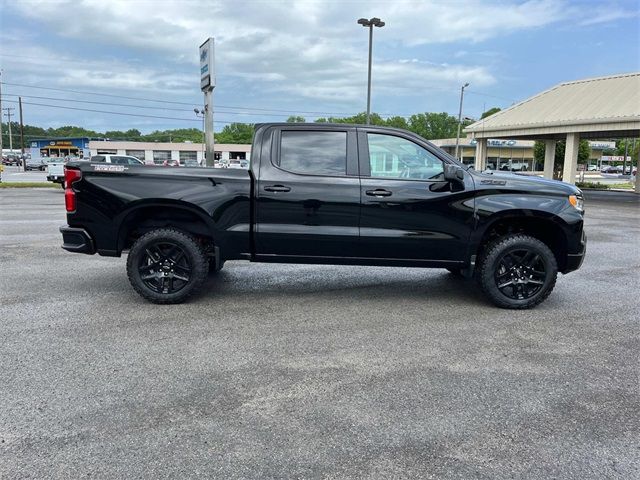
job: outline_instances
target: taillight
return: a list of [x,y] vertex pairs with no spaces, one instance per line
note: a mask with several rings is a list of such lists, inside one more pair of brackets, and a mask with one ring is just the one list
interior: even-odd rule
[[65,179],[65,206],[67,212],[75,212],[76,208],[76,200],[75,193],[72,187],[73,183],[74,183],[81,179],[82,175],[82,171],[75,169],[69,169],[65,167],[64,169]]

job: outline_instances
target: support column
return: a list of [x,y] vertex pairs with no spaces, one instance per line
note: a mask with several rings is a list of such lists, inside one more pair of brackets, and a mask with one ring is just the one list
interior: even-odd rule
[[545,147],[544,170],[544,178],[549,179],[553,179],[554,164],[555,156],[556,140],[545,140]]
[[635,192],[636,194],[640,194],[640,149],[638,153],[637,164],[637,168],[635,182]]
[[575,180],[577,171],[577,165],[579,145],[580,138],[579,133],[567,133],[562,181],[572,184],[575,184]]
[[476,171],[481,171],[485,169],[487,153],[487,138],[483,138],[477,140],[475,155],[475,163],[474,167]]

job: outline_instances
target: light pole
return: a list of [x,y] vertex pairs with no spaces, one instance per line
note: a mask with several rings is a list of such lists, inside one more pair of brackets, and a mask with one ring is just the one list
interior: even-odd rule
[[465,83],[461,88],[460,104],[459,107],[458,125],[456,141],[455,152],[455,159],[459,159],[458,155],[459,149],[459,142],[461,130],[462,112],[464,92],[464,89],[469,86],[469,83]]
[[202,150],[203,156],[202,160],[206,165],[205,158],[205,145],[206,141],[205,136],[205,111],[206,111],[203,107],[203,109],[194,108],[194,112],[198,118],[202,118],[202,133],[203,137],[202,144]]
[[370,114],[371,92],[371,82],[372,60],[372,51],[373,31],[373,27],[382,27],[386,24],[378,18],[374,17],[368,20],[365,18],[361,18],[356,22],[362,26],[369,28],[369,45],[368,68],[368,80],[367,101],[366,124],[370,124]]

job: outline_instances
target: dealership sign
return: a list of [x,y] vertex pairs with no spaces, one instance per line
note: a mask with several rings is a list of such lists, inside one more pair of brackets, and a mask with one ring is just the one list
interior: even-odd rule
[[[504,147],[516,146],[517,142],[516,140],[510,140],[492,139],[488,139],[487,142],[487,146]],[[473,139],[470,143],[471,145],[475,145],[477,144],[477,140]]]
[[203,92],[212,90],[215,86],[215,76],[214,53],[214,38],[210,37],[199,48],[200,65],[201,85],[201,89]]

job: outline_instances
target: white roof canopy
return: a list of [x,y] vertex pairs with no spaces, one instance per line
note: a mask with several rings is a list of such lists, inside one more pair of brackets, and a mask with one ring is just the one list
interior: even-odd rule
[[564,139],[567,133],[579,133],[582,138],[607,138],[636,137],[640,136],[640,72],[563,83],[477,122],[463,130],[473,138],[495,138]]

